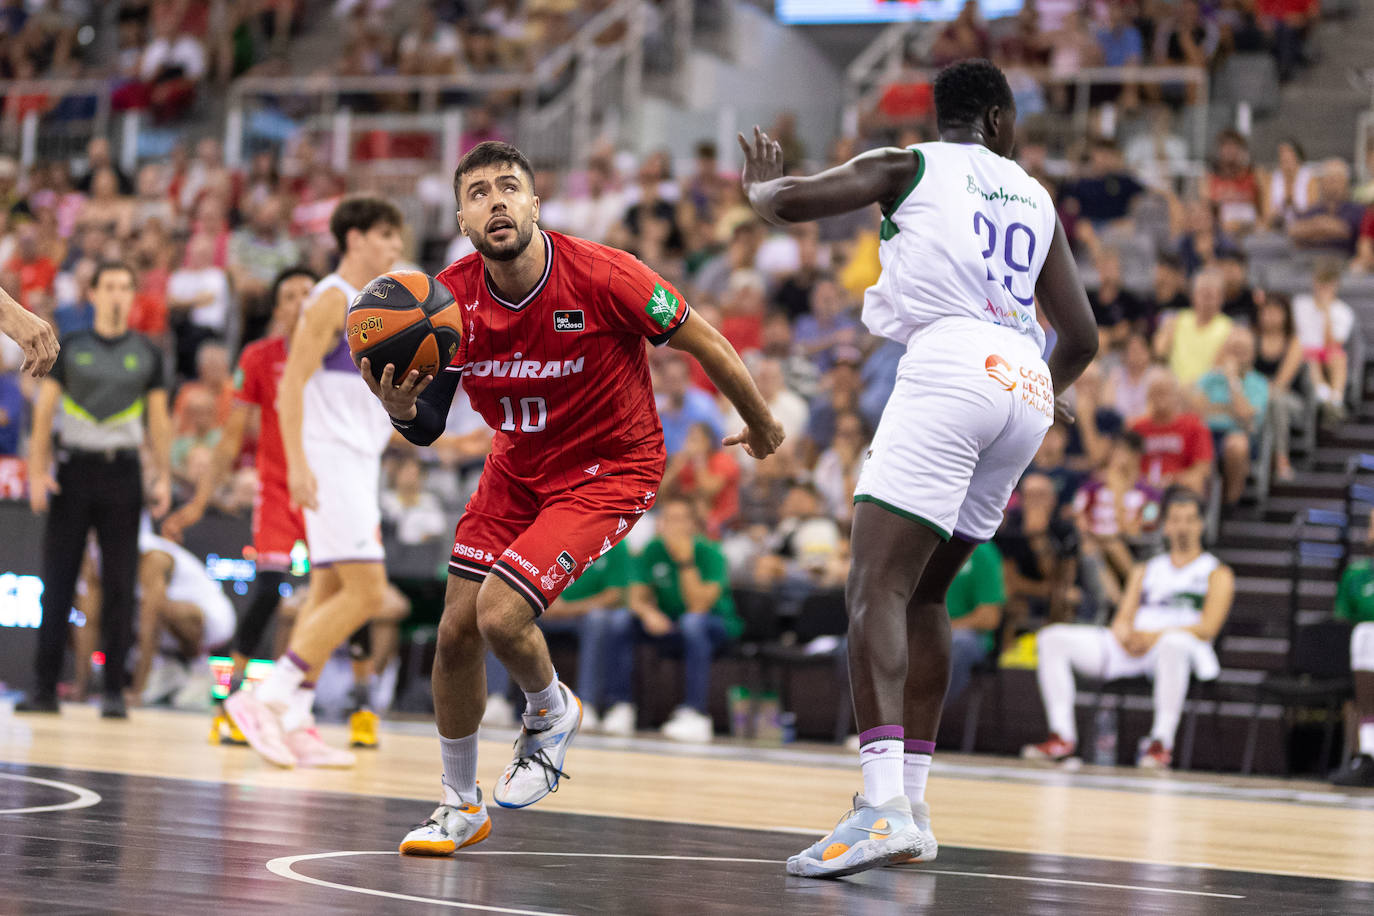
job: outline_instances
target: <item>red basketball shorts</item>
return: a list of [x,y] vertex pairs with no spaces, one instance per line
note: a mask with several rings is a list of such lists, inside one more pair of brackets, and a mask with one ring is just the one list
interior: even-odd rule
[[478,582],[494,574],[527,600],[538,616],[584,568],[619,542],[654,502],[661,477],[661,464],[649,461],[645,470],[626,470],[590,479],[572,488],[538,496],[525,481],[506,472],[489,458],[478,486],[457,525],[449,573]]
[[266,482],[260,483],[255,497],[252,525],[253,546],[256,552],[256,567],[261,570],[285,571],[291,568],[291,552],[298,541],[305,538],[304,520],[300,510],[292,505],[286,485]]

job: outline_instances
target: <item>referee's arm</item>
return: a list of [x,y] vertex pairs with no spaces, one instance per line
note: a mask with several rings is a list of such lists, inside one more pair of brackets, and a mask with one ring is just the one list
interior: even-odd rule
[[51,472],[53,423],[58,401],[62,393],[61,385],[50,376],[40,382],[33,413],[28,464],[29,498],[31,509],[36,514],[44,514],[48,508],[50,494],[57,492],[58,486]]
[[147,392],[148,423],[147,432],[155,476],[152,492],[151,510],[154,518],[161,519],[167,512],[171,503],[170,450],[172,437],[167,392],[165,388],[154,388]]

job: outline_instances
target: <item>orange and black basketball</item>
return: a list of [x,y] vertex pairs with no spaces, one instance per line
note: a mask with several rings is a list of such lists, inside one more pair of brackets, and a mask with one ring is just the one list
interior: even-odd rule
[[354,363],[360,365],[365,356],[370,362],[370,370],[379,383],[387,363],[394,365],[393,381],[399,383],[412,369],[423,375],[434,375],[447,366],[457,352],[462,340],[461,314],[449,290],[422,272],[403,270],[383,274],[367,284],[350,306],[347,318],[347,340]]

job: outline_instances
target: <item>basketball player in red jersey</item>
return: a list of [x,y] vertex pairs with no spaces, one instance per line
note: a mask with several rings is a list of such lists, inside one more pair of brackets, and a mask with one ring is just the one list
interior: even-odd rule
[[[427,446],[442,433],[448,408],[461,381],[473,406],[496,432],[479,486],[458,522],[432,683],[443,761],[443,800],[429,820],[413,829],[399,845],[402,853],[443,855],[486,838],[491,826],[476,781],[477,730],[485,705],[484,653],[489,645],[525,692],[528,704],[513,758],[495,788],[494,799],[504,807],[525,807],[557,789],[567,748],[581,723],[581,701],[558,680],[536,618],[586,566],[611,549],[653,504],[666,461],[663,435],[655,406],[644,340],[691,353],[748,424],[728,440],[760,459],[777,449],[784,434],[728,341],[688,307],[672,285],[627,253],[538,228],[539,205],[528,160],[508,143],[484,142],[465,155],[454,174],[459,226],[478,250],[438,274],[463,310],[464,342],[451,364],[434,379],[412,372],[393,386],[394,366],[384,367],[379,385],[365,359],[361,373],[408,441]],[[682,576],[695,575],[691,556],[682,558]]]
[[[301,511],[292,505],[287,485],[286,462],[276,410],[276,394],[286,360],[288,343],[302,305],[318,278],[304,266],[284,269],[274,281],[272,326],[268,336],[246,345],[240,355],[235,380],[235,404],[213,456],[209,471],[201,478],[192,499],[169,516],[161,528],[164,536],[179,543],[184,531],[201,521],[212,495],[228,473],[238,455],[254,409],[260,417],[254,464],[259,474],[253,514],[253,541],[256,572],[254,590],[247,612],[238,623],[232,649],[231,691],[238,688],[248,663],[280,599],[280,588],[291,565],[291,553],[296,543],[306,537]],[[215,727],[222,735],[233,731],[222,713],[216,716]]]

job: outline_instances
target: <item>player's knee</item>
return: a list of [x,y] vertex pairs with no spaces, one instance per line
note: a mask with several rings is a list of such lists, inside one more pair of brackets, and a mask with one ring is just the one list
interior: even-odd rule
[[1160,657],[1189,658],[1197,641],[1193,635],[1183,631],[1174,630],[1165,632],[1158,640],[1158,649]]
[[1071,637],[1071,632],[1067,624],[1052,624],[1041,629],[1036,636],[1037,653],[1042,658],[1047,655],[1057,656],[1064,653],[1066,640]]
[[482,636],[490,643],[498,645],[509,643],[517,638],[533,621],[533,610],[527,601],[508,587],[499,586],[489,578],[478,594],[476,620]]
[[904,613],[910,597],[888,576],[877,570],[857,570],[852,573],[846,589],[846,602],[849,612],[851,628],[861,630],[868,626],[882,621],[892,614]]
[[455,658],[481,652],[483,644],[482,636],[472,616],[445,612],[438,627],[436,641],[436,652],[448,658]]

